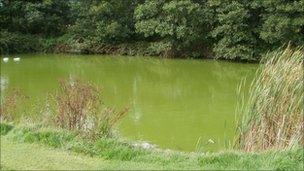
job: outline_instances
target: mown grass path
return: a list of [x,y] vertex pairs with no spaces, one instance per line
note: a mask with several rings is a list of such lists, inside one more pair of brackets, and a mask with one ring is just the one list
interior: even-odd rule
[[1,138],[1,169],[8,170],[10,169],[19,170],[73,170],[77,169],[78,170],[115,169],[135,169],[139,170],[148,169],[166,169],[159,165],[146,163],[134,162],[130,161],[108,160],[104,160],[100,158],[96,157],[91,157],[84,155],[47,147],[36,144],[20,143],[10,141],[5,138]]

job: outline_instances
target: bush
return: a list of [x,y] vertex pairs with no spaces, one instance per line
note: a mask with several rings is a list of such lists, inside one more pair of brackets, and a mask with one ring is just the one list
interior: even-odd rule
[[23,53],[40,51],[41,47],[41,39],[38,38],[32,35],[28,35],[17,33],[13,33],[3,30],[1,30],[0,33],[0,52],[1,54],[10,53]]
[[106,137],[111,135],[113,126],[122,118],[127,114],[128,110],[126,107],[124,110],[118,111],[112,108],[107,107],[103,104],[102,99],[101,92],[99,88],[88,83],[83,82],[77,79],[71,79],[67,80],[61,80],[59,90],[56,95],[51,99],[54,99],[53,104],[55,101],[55,110],[53,110],[55,114],[54,120],[56,125],[62,128],[70,130],[75,131],[80,134],[90,138],[96,139],[102,137]]
[[247,151],[251,151],[264,150],[272,148],[290,148],[304,145],[304,109],[303,105],[304,101],[303,72],[303,64],[304,56],[303,49],[292,50],[288,47],[285,51],[275,52],[267,55],[262,59],[265,63],[260,68],[253,82],[249,91],[249,101],[240,109],[241,119],[239,125],[239,135],[237,143],[238,147]]

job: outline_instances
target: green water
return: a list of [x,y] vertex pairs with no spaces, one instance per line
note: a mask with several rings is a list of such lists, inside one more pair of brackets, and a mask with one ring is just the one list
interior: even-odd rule
[[[16,87],[22,90],[30,99],[34,103],[41,103],[47,92],[54,92],[58,87],[59,78],[78,77],[93,82],[103,87],[104,100],[107,105],[119,108],[128,106],[131,110],[128,116],[117,126],[119,134],[131,140],[142,140],[155,144],[159,147],[187,151],[195,151],[199,148],[205,151],[217,151],[227,148],[233,139],[236,125],[235,108],[237,99],[236,94],[236,89],[242,79],[246,77],[248,82],[252,79],[257,66],[253,64],[244,64],[210,60],[176,60],[135,57],[93,56],[61,55],[17,55],[21,57],[21,62],[15,62],[11,59],[6,64],[1,60],[1,89],[2,93],[10,87]],[[29,113],[30,109],[26,107],[25,113]],[[209,138],[215,143],[210,143]]]

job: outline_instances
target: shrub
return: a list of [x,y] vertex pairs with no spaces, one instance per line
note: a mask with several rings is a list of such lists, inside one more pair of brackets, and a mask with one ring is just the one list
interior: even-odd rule
[[249,99],[243,108],[239,109],[242,115],[239,125],[239,135],[237,143],[238,147],[247,151],[265,150],[271,148],[289,148],[304,144],[304,110],[303,99],[304,95],[303,78],[303,62],[304,56],[303,49],[292,50],[288,48],[284,51],[270,53],[263,58],[264,63],[260,68],[251,86],[249,94]]
[[21,34],[19,33],[12,33],[4,30],[0,30],[0,52],[1,54],[8,53],[18,53],[35,52],[40,50],[41,48],[40,42],[41,44],[41,39],[38,38],[32,35]]
[[128,110],[126,107],[124,110],[118,111],[110,107],[106,107],[103,103],[100,89],[97,87],[79,80],[80,79],[70,79],[68,80],[61,80],[59,90],[53,99],[55,100],[56,113],[55,118],[55,122],[57,126],[70,130],[75,131],[87,137],[95,139],[102,137],[111,136],[113,126],[122,118],[127,114]]

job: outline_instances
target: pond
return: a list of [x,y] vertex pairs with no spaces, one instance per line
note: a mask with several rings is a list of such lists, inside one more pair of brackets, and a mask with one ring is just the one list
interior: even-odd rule
[[105,104],[118,108],[129,107],[131,112],[117,126],[118,134],[131,140],[142,140],[156,145],[160,148],[187,151],[201,150],[206,151],[219,151],[231,146],[235,133],[236,123],[235,110],[237,99],[236,88],[245,77],[249,84],[252,79],[257,68],[257,64],[245,64],[211,60],[202,60],[162,59],[142,57],[83,55],[33,54],[19,55],[22,59],[18,62],[14,62],[11,58],[6,64],[1,60],[1,89],[2,93],[10,87],[20,88],[35,103],[41,102],[48,92],[54,92],[58,87],[58,80],[61,78],[76,77],[90,81],[102,86]]

